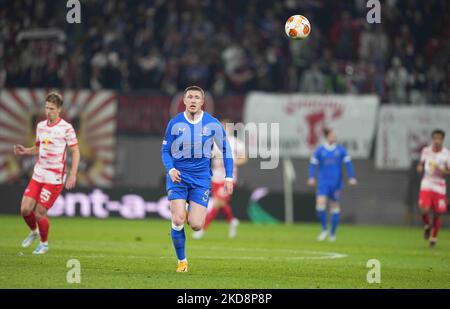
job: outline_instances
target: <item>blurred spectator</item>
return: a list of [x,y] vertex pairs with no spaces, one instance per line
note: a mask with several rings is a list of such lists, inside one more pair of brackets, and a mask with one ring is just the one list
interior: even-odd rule
[[404,104],[408,103],[407,90],[408,84],[410,80],[409,75],[407,71],[403,66],[401,61],[399,57],[394,57],[392,61],[392,65],[389,69],[386,75],[386,84],[388,85],[390,94],[389,95],[389,102],[391,103]]
[[343,11],[339,20],[331,27],[330,36],[331,45],[336,52],[336,56],[340,59],[345,60],[350,60],[354,58],[354,54],[356,49],[359,33],[358,25],[353,21],[349,12],[347,11]]
[[320,67],[318,62],[314,62],[310,69],[306,70],[303,75],[301,81],[300,91],[308,93],[323,93],[325,90],[325,75],[321,72]]
[[426,102],[427,80],[426,71],[424,61],[421,56],[417,56],[415,60],[415,64],[414,69],[411,75],[411,87],[410,98],[411,104],[416,105],[424,105]]
[[439,70],[437,66],[433,65],[429,70],[427,76],[428,74],[428,85],[429,99],[429,103],[434,104],[445,102],[445,98],[444,91],[445,90],[444,75],[441,70]]

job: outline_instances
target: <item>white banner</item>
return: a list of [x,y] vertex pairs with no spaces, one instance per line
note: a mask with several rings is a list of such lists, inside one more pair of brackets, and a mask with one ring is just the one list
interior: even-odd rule
[[[344,145],[352,156],[356,158],[368,158],[369,156],[375,132],[376,118],[379,101],[377,96],[371,95],[358,96],[354,95],[325,95],[293,94],[271,94],[259,92],[253,92],[248,95],[245,102],[244,117],[245,124],[254,123],[279,123],[279,144],[281,157],[309,157],[313,151],[323,140],[323,129],[329,127],[337,130],[338,142]],[[250,135],[250,149],[256,146],[251,142],[257,139]],[[261,140],[263,132],[258,132]]]
[[[420,153],[422,148],[431,143],[431,132],[435,129],[441,129],[450,134],[450,108],[442,107],[431,107],[383,106],[380,110],[379,116],[376,149],[376,167],[379,169],[406,170],[410,168],[412,160],[419,159]],[[445,143],[446,147],[450,147],[450,140],[446,138]]]

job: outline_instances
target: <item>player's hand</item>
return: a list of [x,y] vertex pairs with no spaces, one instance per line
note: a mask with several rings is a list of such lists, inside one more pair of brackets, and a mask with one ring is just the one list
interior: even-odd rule
[[233,182],[229,180],[226,180],[225,183],[224,188],[225,186],[225,192],[229,195],[231,195],[233,192]]
[[173,182],[177,183],[181,182],[181,174],[178,170],[174,169],[172,169],[169,173],[169,175],[171,179]]
[[311,186],[315,186],[316,184],[316,182],[314,178],[309,178],[307,182],[308,185]]
[[65,186],[67,190],[70,190],[74,188],[76,183],[76,176],[74,175],[70,175],[67,180]]
[[357,182],[356,178],[350,178],[348,181],[349,185],[353,186],[357,184]]
[[23,145],[17,144],[18,145],[14,145],[14,154],[20,156],[25,155],[26,153],[26,149]]
[[424,170],[424,168],[423,164],[418,164],[416,169],[417,171],[417,173],[422,174]]

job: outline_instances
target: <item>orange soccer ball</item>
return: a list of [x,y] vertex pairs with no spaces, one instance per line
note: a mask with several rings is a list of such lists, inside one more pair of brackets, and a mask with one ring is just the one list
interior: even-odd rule
[[307,18],[301,15],[292,15],[286,22],[285,27],[285,31],[288,37],[292,39],[302,40],[306,39],[309,35],[311,31],[311,27],[310,23]]

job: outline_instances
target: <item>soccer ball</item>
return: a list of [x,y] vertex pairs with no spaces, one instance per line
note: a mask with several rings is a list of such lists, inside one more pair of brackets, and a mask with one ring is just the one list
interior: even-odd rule
[[307,18],[301,15],[292,15],[286,22],[285,27],[285,31],[288,37],[292,39],[301,40],[303,40],[308,37],[311,31],[311,28],[310,23]]

